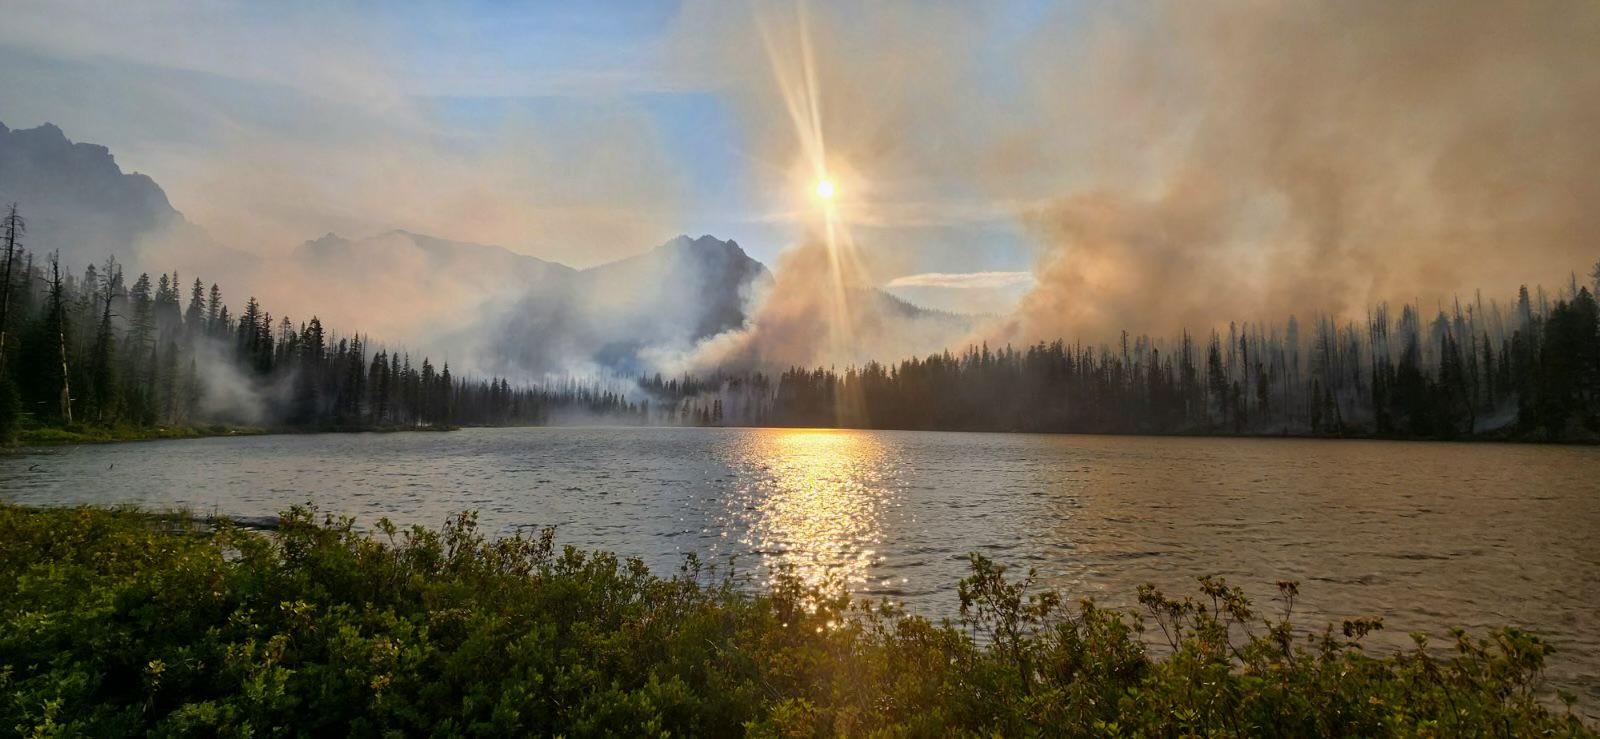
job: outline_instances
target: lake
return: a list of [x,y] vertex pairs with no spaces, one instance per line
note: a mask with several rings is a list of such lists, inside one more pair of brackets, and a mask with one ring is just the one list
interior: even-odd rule
[[308,499],[329,512],[436,525],[455,512],[472,508],[490,533],[555,525],[559,542],[641,557],[661,574],[671,572],[690,551],[753,573],[783,562],[812,582],[835,577],[862,595],[893,600],[927,616],[953,615],[968,551],[1038,573],[1042,583],[1115,606],[1130,606],[1138,584],[1151,581],[1171,593],[1195,594],[1195,577],[1212,573],[1247,588],[1265,610],[1280,578],[1302,581],[1296,619],[1304,625],[1349,616],[1382,615],[1379,646],[1406,646],[1409,632],[1519,624],[1546,636],[1559,648],[1549,669],[1554,682],[1578,691],[1592,714],[1600,693],[1600,449],[1558,446],[1267,439],[1217,439],[721,428],[519,428],[430,433],[257,436],[55,448],[0,455],[0,498],[28,505],[132,503],[238,516],[267,516]]

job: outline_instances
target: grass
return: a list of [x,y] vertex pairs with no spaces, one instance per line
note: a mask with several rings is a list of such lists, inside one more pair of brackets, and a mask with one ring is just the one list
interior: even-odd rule
[[11,446],[41,446],[138,441],[275,434],[318,433],[385,433],[427,431],[441,432],[459,430],[457,426],[440,425],[430,426],[358,426],[268,427],[225,425],[221,424],[144,426],[124,425],[109,426],[74,424],[66,427],[38,426],[18,430],[11,442]]
[[1540,674],[1551,647],[1535,636],[1510,628],[1477,637],[1454,631],[1446,648],[1370,655],[1360,641],[1382,623],[1358,618],[1307,636],[1288,622],[1298,586],[1279,582],[1272,617],[1224,581],[1204,579],[1193,598],[1170,598],[1148,586],[1138,593],[1143,612],[1126,615],[1035,588],[991,561],[973,555],[971,575],[959,583],[960,618],[937,623],[782,576],[765,592],[745,592],[691,560],[670,578],[652,574],[641,562],[555,546],[552,533],[489,540],[466,513],[437,530],[378,522],[372,535],[306,508],[291,509],[272,534],[125,509],[0,507],[0,731],[24,735],[486,735],[769,736],[1128,735],[1595,736],[1572,712],[1541,701]]
[[265,428],[224,425],[183,425],[141,426],[125,425],[109,426],[75,424],[64,427],[39,426],[20,429],[15,435],[14,444],[20,446],[37,446],[92,443],[103,443],[165,439],[182,439],[220,436],[253,435],[268,433]]

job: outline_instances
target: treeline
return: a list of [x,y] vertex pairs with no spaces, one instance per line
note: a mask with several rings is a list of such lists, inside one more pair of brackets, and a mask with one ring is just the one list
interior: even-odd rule
[[136,276],[131,285],[115,259],[86,267],[79,277],[67,272],[54,255],[41,258],[25,249],[26,221],[13,205],[0,223],[0,437],[8,438],[17,427],[148,427],[226,423],[313,428],[380,428],[543,423],[552,411],[590,412],[605,415],[638,411],[620,393],[569,382],[553,388],[513,387],[507,380],[462,378],[424,356],[415,361],[408,352],[376,348],[362,334],[339,335],[314,317],[302,322],[271,314],[252,296],[236,314],[225,302],[220,287],[196,278],[185,286],[178,273]]
[[1329,317],[1317,317],[1306,330],[1294,316],[1281,325],[1235,324],[1200,341],[1188,333],[1169,341],[1123,335],[1117,346],[1088,346],[1058,341],[1019,348],[976,346],[963,351],[844,369],[794,368],[778,375],[640,380],[641,390],[681,417],[714,424],[1043,432],[1265,434],[1451,439],[1482,435],[1548,440],[1600,439],[1600,309],[1590,288],[1575,281],[1554,298],[1522,288],[1510,308],[1480,299],[1442,309],[1428,320],[1418,305],[1376,307],[1364,322],[1337,323]]
[[1476,298],[1425,314],[1419,305],[1376,306],[1362,322],[1318,316],[1304,326],[1293,316],[1280,324],[1233,324],[1202,339],[1186,333],[1175,339],[1123,336],[1114,347],[1052,342],[1023,347],[980,346],[887,364],[672,378],[642,377],[623,383],[573,379],[513,387],[505,378],[462,378],[425,357],[375,346],[363,335],[332,332],[315,317],[301,323],[269,313],[253,298],[233,314],[216,284],[183,283],[178,274],[140,275],[129,285],[114,259],[69,275],[54,258],[39,259],[21,246],[27,225],[13,207],[0,226],[0,439],[21,425],[136,427],[233,423],[310,428],[399,428],[593,421],[630,424],[820,426],[901,429],[1172,434],[1263,434],[1448,439],[1482,436],[1544,440],[1600,440],[1600,310],[1592,289],[1573,280],[1554,296],[1524,287],[1508,305]]

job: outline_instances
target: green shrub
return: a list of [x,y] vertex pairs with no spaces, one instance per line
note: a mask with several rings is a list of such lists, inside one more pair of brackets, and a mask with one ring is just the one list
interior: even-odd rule
[[[1144,614],[1128,615],[1032,590],[1030,578],[1009,581],[1003,568],[978,556],[960,586],[961,614],[956,623],[936,623],[781,577],[769,590],[751,595],[692,560],[672,578],[652,575],[641,562],[554,546],[549,530],[537,537],[485,538],[467,513],[436,530],[379,524],[372,535],[303,507],[286,512],[275,534],[125,510],[0,508],[0,731],[26,735],[630,735],[862,735],[1594,735],[1570,711],[1551,710],[1536,693],[1548,645],[1512,628],[1476,640],[1458,632],[1445,655],[1425,648],[1375,658],[1359,646],[1376,621],[1352,621],[1307,638],[1283,620],[1261,617],[1240,591],[1219,580],[1203,580],[1198,599],[1173,600],[1149,587],[1139,592]],[[1280,582],[1286,616],[1297,587]],[[1145,649],[1146,625],[1162,656]]]

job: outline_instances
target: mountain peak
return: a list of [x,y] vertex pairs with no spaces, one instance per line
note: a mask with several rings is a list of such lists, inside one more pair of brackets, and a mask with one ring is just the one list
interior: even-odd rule
[[46,122],[32,129],[7,129],[0,124],[0,130],[8,131],[16,135],[23,136],[36,140],[56,142],[70,144],[63,130],[52,122]]
[[101,145],[70,141],[60,127],[46,122],[31,129],[13,129],[0,125],[0,202],[18,202],[30,222],[31,247],[41,252],[59,250],[67,261],[79,263],[100,262],[108,252],[128,261],[137,251],[141,239],[155,232],[188,226],[153,179],[139,173],[123,172],[108,149]]
[[681,234],[661,245],[660,249],[679,252],[685,252],[703,255],[720,254],[747,256],[741,247],[733,239],[723,240],[709,234],[704,234],[696,238],[685,234]]
[[330,231],[319,237],[307,241],[302,245],[301,249],[323,250],[348,245],[349,241],[335,232]]
[[641,372],[650,366],[646,358],[654,352],[682,350],[695,342],[746,324],[746,305],[754,283],[771,278],[764,265],[748,256],[735,242],[704,234],[696,238],[682,233],[644,252],[576,272],[564,284],[532,284],[522,300],[505,314],[502,339],[495,343],[500,354],[492,360],[497,370],[537,375],[586,364],[625,374]]

